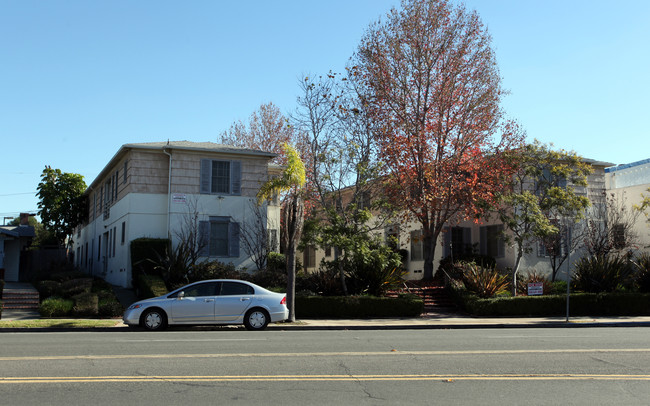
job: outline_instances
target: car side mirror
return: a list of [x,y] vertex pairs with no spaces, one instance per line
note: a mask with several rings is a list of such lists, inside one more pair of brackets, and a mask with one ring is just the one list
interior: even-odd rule
[[177,297],[180,301],[181,300],[183,299],[185,295],[184,296],[184,291],[182,291],[178,293]]

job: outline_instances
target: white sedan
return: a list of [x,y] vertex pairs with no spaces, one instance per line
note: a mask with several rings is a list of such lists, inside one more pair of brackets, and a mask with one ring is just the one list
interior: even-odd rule
[[283,321],[288,318],[288,311],[285,294],[272,292],[249,282],[238,280],[206,280],[187,285],[163,296],[143,300],[132,304],[125,312],[123,316],[124,323],[130,326],[140,326],[150,330],[161,330],[170,325],[244,324],[248,330],[264,330],[269,323]]

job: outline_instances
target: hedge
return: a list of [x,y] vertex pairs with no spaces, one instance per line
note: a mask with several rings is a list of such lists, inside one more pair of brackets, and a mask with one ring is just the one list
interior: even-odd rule
[[72,310],[72,314],[76,316],[98,316],[98,298],[97,294],[88,292],[84,292],[76,295],[71,298],[74,302],[74,306]]
[[424,303],[422,299],[418,297],[407,296],[396,298],[391,298],[367,296],[297,296],[295,304],[296,313],[296,317],[301,318],[357,318],[380,317],[415,317],[420,315],[424,309]]
[[69,299],[65,299],[57,297],[51,297],[46,299],[40,304],[39,311],[42,316],[47,317],[60,317],[68,315],[72,310],[74,306],[74,301]]
[[170,245],[170,239],[148,238],[144,237],[131,241],[130,246],[131,263],[134,276],[141,273],[150,274],[156,274],[160,273],[154,269],[155,265],[152,261],[156,261],[160,258],[163,258]]
[[[461,295],[462,306],[468,313],[478,316],[560,316],[566,314],[566,295],[523,296],[480,299],[472,294]],[[615,292],[613,293],[574,293],[570,295],[569,314],[575,316],[617,316],[640,315],[650,315],[650,293],[627,293]]]
[[161,296],[169,292],[163,279],[159,276],[155,275],[149,275],[139,274],[136,279],[138,290],[138,294],[139,298],[143,299]]

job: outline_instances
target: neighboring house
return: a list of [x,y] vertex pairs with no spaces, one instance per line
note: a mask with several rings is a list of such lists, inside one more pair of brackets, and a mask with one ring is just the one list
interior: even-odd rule
[[[248,220],[252,217],[258,189],[269,177],[279,172],[280,168],[270,163],[276,154],[206,142],[179,141],[130,144],[124,144],[85,191],[88,202],[88,218],[74,237],[75,264],[80,269],[105,279],[112,284],[126,287],[131,286],[132,276],[130,257],[130,241],[141,237],[158,238],[171,238],[174,247],[178,244],[180,232],[187,231],[186,223],[193,215],[197,216],[200,239],[205,242],[202,257],[233,264],[240,269],[250,269],[254,266],[240,241],[242,228],[249,226]],[[279,227],[279,206],[265,203],[261,208],[269,229]]]
[[32,238],[36,236],[34,227],[28,225],[28,221],[29,215],[21,212],[20,217],[20,225],[16,226],[0,226],[0,278],[8,282],[17,282],[21,280],[21,268],[20,264],[21,252],[30,245]]
[[[434,271],[437,270],[440,260],[450,255],[458,257],[464,254],[474,253],[494,257],[500,269],[513,268],[516,257],[516,252],[514,244],[507,244],[503,237],[504,225],[494,216],[482,220],[477,223],[469,221],[460,222],[456,224],[449,224],[441,235],[437,244],[434,261]],[[380,231],[387,242],[396,239],[398,243],[398,247],[405,255],[404,265],[407,271],[406,280],[417,280],[423,277],[424,258],[423,253],[422,231],[419,223],[414,222],[404,223],[393,223],[385,224]],[[588,187],[575,188],[579,194],[589,197],[592,203],[598,203],[602,201],[605,190],[605,168],[611,166],[611,163],[585,159],[593,168],[593,173],[588,176]],[[549,259],[540,243],[536,241],[530,241],[530,252],[524,255],[519,269],[524,272],[532,269],[547,274],[552,273]],[[318,269],[321,259],[330,260],[334,259],[332,249],[322,250],[308,247],[302,254],[303,263],[309,272]],[[578,259],[580,255],[574,255],[571,259],[572,264]],[[559,275],[566,271],[565,263]]]
[[[504,226],[495,215],[476,223],[468,221],[448,225],[439,241],[434,262],[435,270],[440,260],[450,255],[457,257],[463,254],[472,253],[494,257],[500,269],[513,268],[516,260],[516,248],[514,243],[507,244],[504,235]],[[591,165],[593,171],[587,178],[588,187],[573,187],[579,195],[588,197],[593,205],[602,202],[605,186],[605,168],[613,164],[585,158],[585,162]],[[533,269],[539,273],[550,274],[552,270],[549,259],[542,244],[538,241],[529,241],[530,252],[523,255],[519,270],[524,273]],[[424,261],[421,257],[421,242],[418,250],[418,241],[412,238],[404,240],[409,242],[407,248],[410,252],[409,275],[417,279],[421,278]],[[571,257],[572,264],[581,256],[577,254]],[[559,275],[566,272],[566,262],[561,268]],[[411,237],[420,231],[409,231]]]
[[[627,210],[633,210],[633,205],[640,205],[643,199],[642,195],[650,195],[648,191],[650,187],[650,159],[644,160],[622,165],[611,167],[605,169],[605,175],[606,185],[608,193],[614,193],[625,206]],[[650,222],[647,222],[645,216],[640,215],[636,224],[632,231],[637,236],[640,250],[650,251]]]

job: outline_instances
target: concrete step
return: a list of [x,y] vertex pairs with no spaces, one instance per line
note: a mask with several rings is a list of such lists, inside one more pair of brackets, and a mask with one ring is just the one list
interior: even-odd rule
[[38,310],[40,305],[36,304],[11,304],[3,303],[3,310]]
[[2,303],[3,309],[19,309],[30,310],[39,309],[40,300],[38,291],[32,290],[13,289],[9,290],[5,289],[2,295]]

